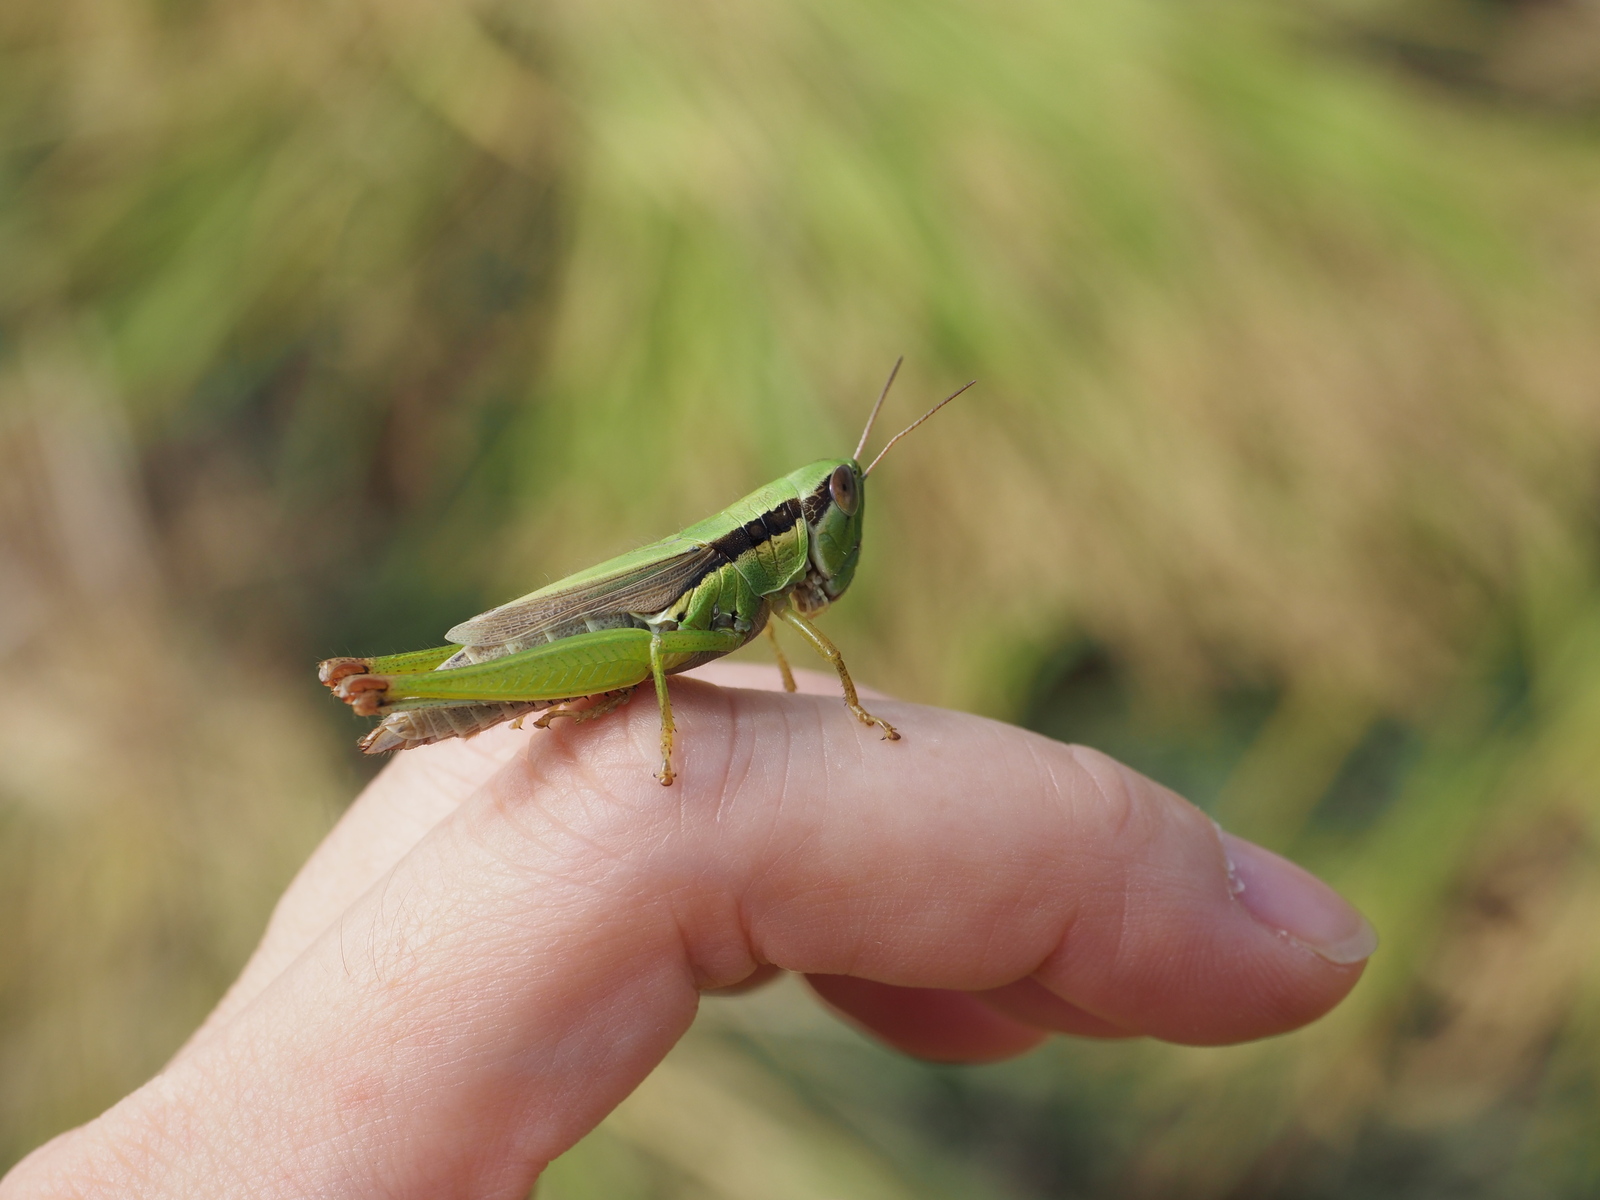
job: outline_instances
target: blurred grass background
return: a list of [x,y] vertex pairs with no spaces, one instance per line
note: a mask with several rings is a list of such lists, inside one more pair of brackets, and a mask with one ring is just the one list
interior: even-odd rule
[[1341,886],[1379,925],[1385,945],[1352,1000],[1309,1031],[1228,1051],[1061,1041],[1015,1064],[961,1071],[901,1061],[819,1014],[794,985],[708,1005],[693,1034],[608,1124],[551,1169],[540,1196],[577,1198],[1076,1197],[1583,1197],[1600,1192],[1600,737],[1600,8],[1591,0],[1300,0],[712,3],[407,0],[11,0],[0,23],[0,1167],[148,1078],[209,1007],[247,953],[277,892],[362,781],[355,724],[313,682],[315,659],[428,645],[460,617],[699,517],[805,460],[848,451],[887,365],[908,355],[889,426],[972,375],[982,384],[896,452],[874,484],[864,570],[829,621],[859,677],[913,699],[982,711],[1114,752]]

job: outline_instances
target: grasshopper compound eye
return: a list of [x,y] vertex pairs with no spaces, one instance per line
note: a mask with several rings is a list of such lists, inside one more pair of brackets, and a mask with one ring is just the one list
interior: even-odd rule
[[841,465],[833,473],[830,479],[830,490],[834,503],[848,516],[855,515],[859,502],[859,493],[855,473],[849,465]]

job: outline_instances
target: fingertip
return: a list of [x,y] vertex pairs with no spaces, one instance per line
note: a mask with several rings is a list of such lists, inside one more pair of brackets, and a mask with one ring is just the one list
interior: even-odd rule
[[1109,865],[1101,886],[1090,890],[1060,946],[1040,964],[1035,976],[1045,989],[1122,1030],[1186,1044],[1229,1044],[1288,1032],[1322,1016],[1343,1000],[1359,979],[1363,961],[1375,948],[1376,936],[1364,918],[1329,886],[1286,859],[1220,831],[1203,813],[1166,788],[1098,752],[1072,747],[1072,760],[1092,783],[1078,810],[1099,814],[1082,834],[1101,848],[1084,877]]
[[1378,934],[1364,916],[1334,889],[1293,862],[1269,850],[1219,829],[1230,875],[1231,888],[1238,902],[1264,927],[1287,936],[1335,966],[1348,967],[1365,962],[1378,949]]

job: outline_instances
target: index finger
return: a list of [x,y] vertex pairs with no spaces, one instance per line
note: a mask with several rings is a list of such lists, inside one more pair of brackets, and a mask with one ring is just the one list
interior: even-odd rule
[[[1325,1012],[1354,985],[1373,940],[1363,921],[1322,884],[1242,843],[1229,847],[1199,810],[1103,756],[974,716],[890,702],[876,705],[907,734],[887,744],[840,713],[836,699],[711,688],[688,680],[673,688],[682,746],[679,786],[663,790],[650,775],[659,730],[655,711],[639,704],[572,737],[539,737],[412,849],[229,1024],[98,1124],[94,1136],[120,1146],[154,1126],[211,1149],[214,1170],[242,1181],[292,1159],[298,1181],[364,1194],[395,1178],[416,1178],[423,1190],[490,1176],[521,1196],[540,1167],[589,1130],[655,1066],[692,1020],[699,991],[747,979],[761,964],[906,988],[991,993],[1024,979],[1117,1030],[1200,1044],[1249,1039],[1293,1028]],[[239,1062],[251,1064],[251,1087],[230,1086]]]

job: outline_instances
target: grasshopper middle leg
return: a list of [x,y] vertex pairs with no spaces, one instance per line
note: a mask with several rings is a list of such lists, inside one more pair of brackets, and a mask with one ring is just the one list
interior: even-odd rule
[[656,777],[664,786],[670,786],[675,778],[671,762],[675,726],[666,680],[666,657],[680,654],[725,653],[739,647],[744,637],[735,631],[676,630],[662,631],[653,631],[649,646],[649,662],[661,713],[661,735],[662,769]]

